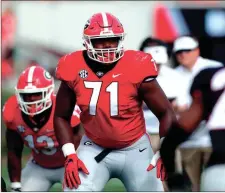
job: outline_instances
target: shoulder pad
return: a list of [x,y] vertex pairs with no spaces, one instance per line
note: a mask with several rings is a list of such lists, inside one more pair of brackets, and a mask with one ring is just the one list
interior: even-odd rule
[[147,79],[151,80],[156,78],[158,75],[157,67],[154,60],[150,54],[142,52],[143,51],[137,51],[129,50],[131,51],[127,51],[127,58],[131,58],[129,60],[130,62],[128,63],[132,64],[133,75],[133,79],[134,79],[136,83],[140,83]]
[[56,68],[56,78],[60,80],[67,81],[74,81],[76,78],[78,73],[78,69],[77,67],[79,63],[82,59],[82,51],[78,51],[66,55],[61,58],[60,59]]

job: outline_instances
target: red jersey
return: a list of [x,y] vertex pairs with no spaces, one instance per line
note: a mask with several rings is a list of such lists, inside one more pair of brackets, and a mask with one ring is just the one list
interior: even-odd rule
[[103,147],[114,148],[122,148],[128,146],[138,140],[146,131],[144,118],[142,108],[142,101],[139,96],[138,92],[141,84],[146,78],[156,78],[158,74],[156,66],[150,54],[148,54],[138,51],[126,50],[124,56],[121,58],[113,69],[100,78],[94,73],[86,63],[83,56],[83,51],[79,51],[66,55],[60,59],[56,72],[56,77],[61,80],[66,81],[69,86],[76,94],[77,103],[81,110],[80,118],[87,136],[97,144]]
[[[17,102],[16,96],[10,97],[3,108],[3,118],[6,125],[7,129],[11,129],[19,133],[23,140],[25,145],[32,149],[32,153],[33,157],[37,164],[43,167],[48,168],[52,168],[63,167],[65,159],[60,147],[56,139],[56,138],[53,126],[53,119],[55,104],[55,100],[56,98],[54,94],[53,99],[51,114],[48,120],[44,126],[38,130],[32,129],[24,122],[21,111]],[[79,119],[80,118],[76,116],[77,112],[74,112],[71,121],[71,126],[73,127],[80,123]]]

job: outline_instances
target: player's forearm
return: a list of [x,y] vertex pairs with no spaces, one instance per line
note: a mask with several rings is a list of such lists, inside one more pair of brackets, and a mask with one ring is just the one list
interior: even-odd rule
[[79,146],[82,136],[81,135],[78,135],[74,136],[74,142],[75,148],[76,150]]
[[169,128],[173,125],[176,125],[177,123],[177,119],[174,112],[171,110],[169,109],[163,113],[161,117],[158,118],[160,123],[159,130],[159,132],[160,138],[165,137],[166,133],[167,133]]
[[74,140],[75,148],[77,149],[80,143],[82,137],[84,133],[83,129],[81,125],[82,124],[79,124],[73,128],[73,130],[74,138],[73,136]]
[[70,122],[67,120],[61,117],[59,117],[55,115],[54,118],[54,124],[55,132],[57,139],[58,143],[62,146],[67,143],[73,143],[73,135],[74,135],[72,131],[72,129],[70,125]]
[[8,152],[8,169],[9,177],[11,182],[20,182],[21,178],[21,160],[22,160],[20,155],[17,155],[13,152]]
[[7,128],[6,133],[7,152],[8,170],[9,175],[11,182],[20,182],[21,174],[21,165],[23,146],[23,141],[19,134],[15,131],[11,129]]
[[58,142],[62,148],[62,151],[65,157],[66,157],[71,154],[75,154],[76,153],[73,138],[73,134],[72,129],[68,120],[68,119],[63,118],[56,115],[54,117],[54,124],[55,132],[57,139]]

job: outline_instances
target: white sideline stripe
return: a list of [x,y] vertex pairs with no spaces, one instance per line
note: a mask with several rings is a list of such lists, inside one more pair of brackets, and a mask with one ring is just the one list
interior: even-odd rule
[[[107,16],[105,12],[100,13],[102,14],[103,21],[103,25],[106,26],[108,26],[108,21]],[[108,31],[108,28],[104,28],[104,31]]]
[[34,71],[36,67],[37,66],[34,66],[30,67],[30,69],[28,73],[28,86],[32,86],[32,82]]

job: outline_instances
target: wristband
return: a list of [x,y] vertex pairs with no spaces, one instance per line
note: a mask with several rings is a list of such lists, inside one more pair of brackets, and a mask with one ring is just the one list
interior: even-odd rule
[[73,143],[67,143],[62,146],[62,151],[65,157],[71,154],[76,154],[75,148]]
[[154,166],[156,166],[157,162],[160,157],[160,153],[158,150],[153,156],[153,157],[150,164]]
[[19,182],[12,182],[11,184],[11,188],[14,189],[21,188],[21,183]]

